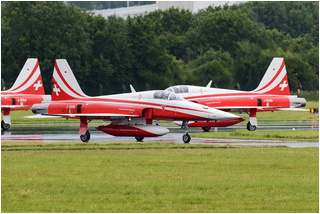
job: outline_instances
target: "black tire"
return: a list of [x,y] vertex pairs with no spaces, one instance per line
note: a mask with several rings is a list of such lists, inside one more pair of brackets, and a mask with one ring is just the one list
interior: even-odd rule
[[10,128],[10,124],[6,124],[2,119],[1,124],[1,126],[2,130],[6,131],[7,130]]
[[205,132],[209,132],[211,128],[212,127],[202,127],[203,131]]
[[183,138],[184,143],[189,143],[191,139],[190,135],[188,133],[184,135],[183,134],[182,140]]
[[82,142],[88,142],[90,139],[90,133],[88,130],[85,135],[80,135],[80,138]]
[[138,142],[142,142],[144,138],[145,137],[140,136],[136,136],[135,138]]
[[255,125],[251,125],[251,124],[249,121],[247,124],[247,130],[250,131],[255,131],[257,127]]

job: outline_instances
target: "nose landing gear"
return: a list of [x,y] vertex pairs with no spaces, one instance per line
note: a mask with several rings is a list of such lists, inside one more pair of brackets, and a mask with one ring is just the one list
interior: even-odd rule
[[188,121],[183,121],[181,128],[182,129],[184,128],[185,129],[185,133],[182,138],[182,139],[184,142],[185,143],[189,143],[191,139],[190,135],[188,133]]

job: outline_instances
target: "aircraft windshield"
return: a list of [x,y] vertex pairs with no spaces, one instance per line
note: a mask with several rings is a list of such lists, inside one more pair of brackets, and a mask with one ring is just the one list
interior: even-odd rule
[[173,100],[185,100],[182,98],[176,94],[170,91],[155,91],[154,94],[153,98],[158,99]]
[[174,87],[170,87],[165,90],[165,91],[169,91],[177,93],[177,94],[182,93],[188,93],[189,91],[188,87],[186,86],[172,86]]

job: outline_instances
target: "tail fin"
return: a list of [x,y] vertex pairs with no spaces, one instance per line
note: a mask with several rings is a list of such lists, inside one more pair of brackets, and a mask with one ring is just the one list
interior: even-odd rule
[[63,100],[77,99],[85,97],[88,97],[83,92],[80,87],[66,59],[57,59],[55,63],[52,80],[52,101]]
[[40,67],[38,61],[38,59],[34,58],[28,58],[20,73],[12,87],[8,90],[6,92],[21,94],[34,94],[43,95],[45,94],[44,90],[43,83],[40,71]]
[[270,94],[281,95],[290,95],[290,91],[288,81],[287,74],[285,66],[285,63],[283,58],[273,58],[273,59],[266,72],[259,85],[254,91],[255,92]]

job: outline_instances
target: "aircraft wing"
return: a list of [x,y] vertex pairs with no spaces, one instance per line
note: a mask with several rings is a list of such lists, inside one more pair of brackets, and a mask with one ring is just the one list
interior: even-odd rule
[[52,117],[63,117],[74,118],[82,116],[85,116],[93,118],[110,117],[115,118],[132,117],[140,117],[140,115],[126,114],[111,114],[105,113],[89,114],[84,114],[78,113],[80,114],[51,114],[49,115],[45,114],[41,114],[44,115]]
[[29,105],[1,105],[1,108],[11,108],[9,109],[13,108],[16,109],[23,108],[21,109],[27,108],[31,108],[31,106]]
[[279,108],[276,110],[289,111],[310,111],[307,109],[293,108]]
[[235,111],[243,109],[254,109],[267,110],[269,109],[285,111],[285,110],[288,111],[286,110],[295,111],[310,111],[307,109],[302,109],[293,107],[291,108],[272,107],[267,107],[263,106],[265,107],[248,106],[224,106],[222,107],[216,107],[216,109],[223,110],[230,109],[232,112],[232,110]]
[[31,119],[34,118],[51,118],[54,116],[50,115],[46,115],[36,114],[37,115],[25,116],[23,117],[26,118],[30,119],[31,117]]

